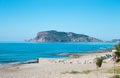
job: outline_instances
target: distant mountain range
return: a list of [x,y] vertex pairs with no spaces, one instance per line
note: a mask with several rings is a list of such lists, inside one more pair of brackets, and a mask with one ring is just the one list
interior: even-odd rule
[[25,41],[32,42],[102,42],[104,41],[93,37],[91,37],[87,35],[82,34],[78,34],[71,32],[60,32],[53,30],[48,31],[38,32],[36,37],[32,39],[27,40]]
[[120,41],[120,39],[114,39],[112,40],[111,41],[111,42],[115,42],[119,43]]

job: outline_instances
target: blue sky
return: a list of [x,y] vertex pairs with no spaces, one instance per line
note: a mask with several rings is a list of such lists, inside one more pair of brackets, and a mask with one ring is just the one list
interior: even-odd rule
[[64,31],[69,32],[73,32],[77,33],[84,34],[98,38],[105,40],[110,40],[116,38],[120,38],[120,0],[0,0],[0,41],[23,41],[26,39],[32,38],[35,37],[36,33],[40,31],[53,30]]

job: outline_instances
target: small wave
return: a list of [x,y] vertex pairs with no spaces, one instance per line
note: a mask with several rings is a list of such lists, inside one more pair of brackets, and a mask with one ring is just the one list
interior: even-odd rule
[[37,63],[37,60],[27,60],[29,61],[18,62],[14,62],[6,63],[8,62],[4,63],[1,63],[0,65],[15,65],[22,64],[26,64]]

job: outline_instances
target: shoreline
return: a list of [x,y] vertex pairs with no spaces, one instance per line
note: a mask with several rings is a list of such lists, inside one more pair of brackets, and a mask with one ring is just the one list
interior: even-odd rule
[[[0,78],[90,78],[88,77],[96,78],[96,65],[94,61],[93,63],[94,58],[102,56],[105,56],[105,58],[107,53],[107,55],[109,54],[113,54],[110,52],[106,52],[104,53],[99,53],[87,54],[83,55],[78,58],[58,58],[60,59],[56,58],[40,58],[38,59],[38,63],[32,62],[28,61],[28,63],[17,64],[7,65],[0,65]],[[104,61],[101,69],[105,69],[107,70],[108,68],[112,68],[113,66],[113,64],[111,60],[111,57],[107,58]],[[90,73],[86,74],[86,73],[70,74],[72,73],[69,73],[73,71],[82,72],[86,71],[90,71]],[[106,73],[102,73],[103,78],[108,78],[113,74]],[[98,76],[101,76],[101,74],[98,74]]]
[[[58,54],[58,56],[67,56],[64,58],[40,58],[32,60],[30,60],[22,62],[18,62],[6,63],[0,64],[0,66],[9,65],[14,65],[25,64],[29,64],[38,63],[38,59],[42,59],[53,60],[60,60],[64,59],[64,60],[77,59],[81,59],[79,58],[84,57],[85,59],[85,57],[89,59],[92,57],[88,58],[90,56],[94,56],[95,59],[95,55],[97,58],[97,56],[101,56],[107,54],[111,54],[112,56],[112,52],[95,52],[93,53],[83,54],[78,54],[80,53],[76,54],[69,53],[71,54],[67,53],[69,54],[66,53]],[[92,59],[93,61],[93,58]]]

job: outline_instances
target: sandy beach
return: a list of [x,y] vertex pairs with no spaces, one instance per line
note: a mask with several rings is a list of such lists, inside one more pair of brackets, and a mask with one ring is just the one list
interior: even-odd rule
[[[87,54],[83,55],[78,58],[67,58],[57,59],[43,58],[39,58],[39,63],[23,64],[7,65],[0,65],[0,78],[90,78],[88,77],[95,78],[108,78],[114,75],[113,74],[113,73],[106,72],[108,71],[106,70],[113,68],[114,64],[113,65],[112,57],[110,57],[108,56],[113,54],[110,52],[106,52],[108,53],[101,53]],[[96,65],[94,61],[95,58],[97,57],[101,57],[101,56],[105,58],[105,59],[102,66],[99,70],[98,72],[96,69]]]

